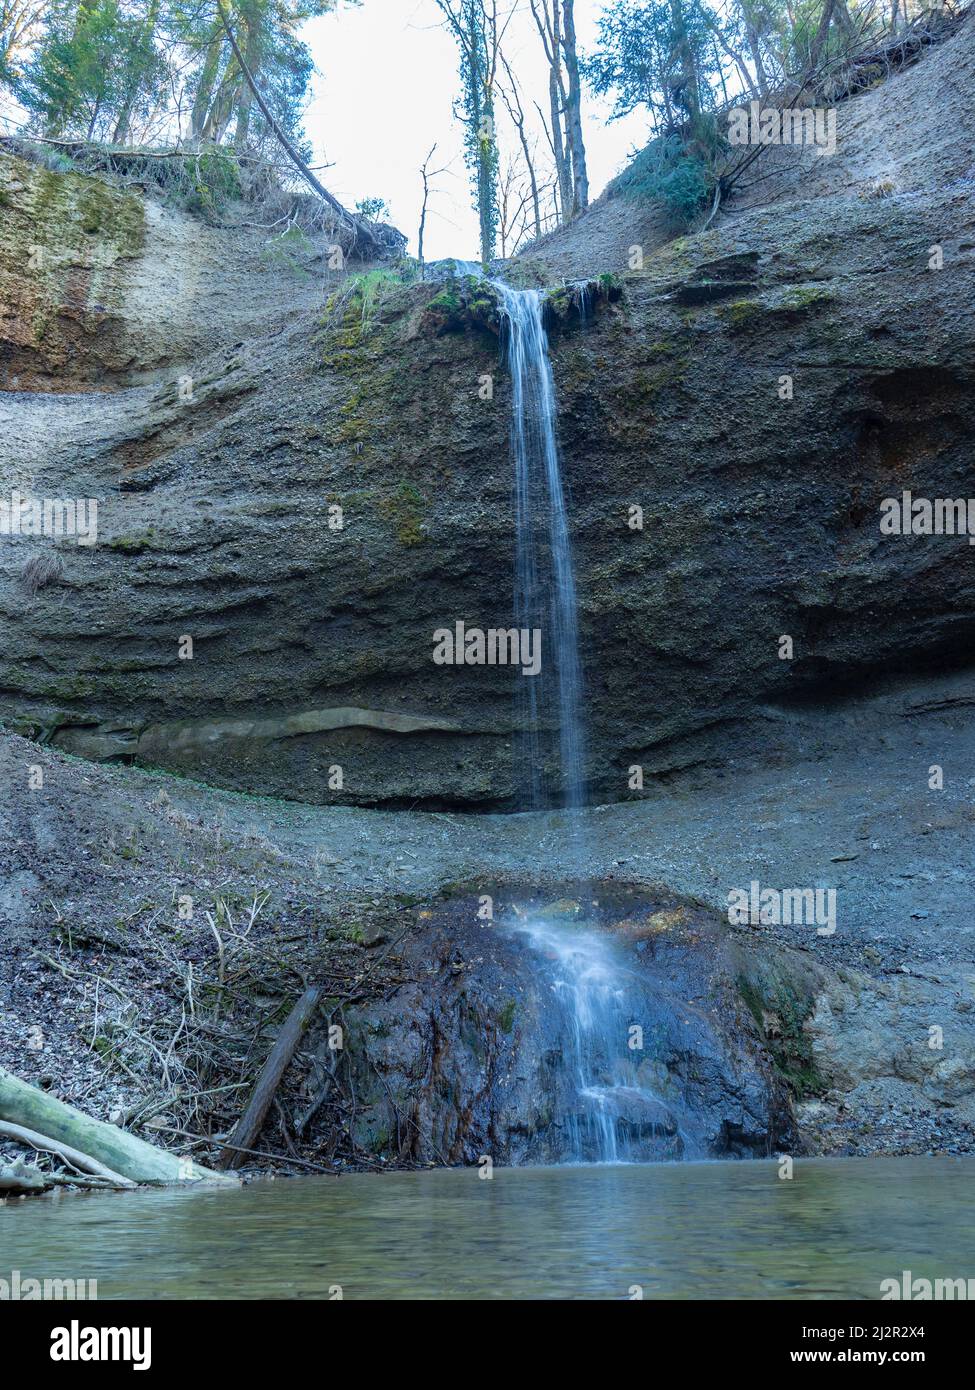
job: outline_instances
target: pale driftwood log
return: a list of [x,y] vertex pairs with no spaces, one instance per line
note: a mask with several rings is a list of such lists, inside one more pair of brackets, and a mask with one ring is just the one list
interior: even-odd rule
[[37,1193],[47,1190],[51,1185],[46,1175],[41,1173],[35,1165],[27,1165],[19,1161],[14,1164],[0,1167],[0,1197],[10,1195],[21,1195],[31,1193]]
[[127,1189],[137,1186],[127,1179],[110,1180],[86,1174],[42,1171],[36,1164],[27,1164],[19,1160],[14,1165],[0,1166],[0,1200],[11,1195],[37,1195],[56,1187],[68,1186],[97,1191],[111,1191],[121,1187]]
[[84,1173],[107,1179],[122,1187],[135,1187],[136,1183],[105,1165],[95,1158],[72,1147],[33,1130],[4,1120],[0,1120],[0,1137],[8,1138],[42,1152],[49,1152],[63,1159],[70,1165]]
[[243,1162],[246,1155],[241,1151],[253,1148],[279,1084],[323,995],[323,987],[313,986],[306,989],[292,1010],[259,1075],[244,1113],[226,1142],[226,1147],[217,1162],[219,1168],[235,1168]]
[[0,1068],[0,1131],[33,1147],[60,1153],[78,1167],[84,1159],[88,1166],[86,1170],[115,1181],[119,1178],[136,1183],[173,1183],[205,1181],[234,1181],[226,1175],[217,1173],[151,1145],[114,1125],[90,1117]]

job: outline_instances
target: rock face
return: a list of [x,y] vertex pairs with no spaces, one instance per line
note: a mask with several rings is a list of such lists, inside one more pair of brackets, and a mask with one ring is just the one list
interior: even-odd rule
[[231,231],[202,216],[188,216],[161,196],[144,196],[140,188],[123,186],[3,153],[0,162],[0,388],[6,391],[109,391],[193,371],[193,364],[214,349],[272,332],[292,314],[319,304],[327,237],[307,238],[297,233],[269,239],[242,216]]
[[[855,757],[857,726],[844,753],[789,769],[756,769],[734,787],[714,774],[703,788],[664,789],[653,799],[582,811],[589,894],[567,879],[564,828],[552,813],[494,817],[375,811],[268,801],[203,787],[185,778],[81,760],[10,734],[0,740],[0,1065],[105,1119],[115,1110],[158,1103],[158,1072],[144,1069],[147,1035],[191,1074],[207,1058],[206,1080],[184,1090],[187,1122],[195,1091],[240,1084],[242,1064],[255,1074],[306,980],[325,982],[331,995],[283,1083],[283,1102],[310,1161],[548,1161],[575,1151],[574,1127],[590,1142],[592,1107],[582,1105],[556,942],[526,930],[540,904],[552,933],[571,939],[586,918],[614,954],[624,981],[608,1044],[587,1074],[612,1105],[622,1151],[638,1158],[785,1153],[971,1153],[975,1144],[975,1020],[969,874],[972,742],[950,736],[959,715],[931,700],[929,714],[905,719],[923,741],[902,734],[896,758],[870,745]],[[757,877],[775,884],[838,883],[839,929],[829,937],[807,926],[730,926],[723,908],[726,885]],[[224,1133],[240,1114],[236,1091],[215,1090],[213,1125],[194,1132]],[[207,917],[221,930],[233,983],[216,1030],[211,1010],[225,962]],[[917,795],[932,749],[938,749],[949,775],[944,792]],[[272,1115],[260,1148],[283,1154],[288,1147]],[[341,1052],[330,1049],[329,1021],[345,1029]],[[495,924],[477,916],[484,893],[494,900]],[[90,989],[91,976],[113,981],[109,1000]],[[186,1027],[189,978],[197,1013]],[[90,1046],[97,1029],[110,1047]],[[898,775],[896,796],[882,773]]]
[[[431,919],[403,951],[403,973],[414,978],[387,1001],[351,1013],[345,1047],[355,1074],[354,1139],[364,1151],[401,1161],[475,1163],[483,1153],[502,1164],[597,1161],[611,1154],[632,1161],[768,1155],[794,1138],[786,1077],[774,1068],[739,993],[733,948],[704,911],[657,903],[643,890],[591,883],[585,890],[586,928],[536,904],[528,916],[547,920],[546,946],[513,924],[512,903],[529,902],[529,890],[481,884],[476,895],[461,893],[426,914]],[[569,954],[596,949],[611,968],[604,990],[613,1000],[604,1037],[564,1003],[572,980],[564,965]],[[488,891],[499,915],[497,922],[478,921],[479,893]],[[330,1052],[323,1038],[318,1065],[327,1070]],[[580,1087],[580,1055],[588,1084]]]
[[[6,326],[8,381],[48,388],[57,372],[102,395],[9,394],[0,408],[8,440],[3,494],[98,499],[98,545],[58,544],[60,564],[38,589],[26,562],[50,542],[4,539],[0,554],[0,719],[70,751],[164,766],[220,785],[312,802],[509,808],[513,803],[514,680],[507,667],[434,665],[434,631],[454,625],[509,626],[513,543],[507,383],[491,293],[462,277],[431,285],[399,285],[383,274],[321,287],[299,267],[261,268],[259,242],[234,240],[229,293],[210,287],[194,315],[178,295],[169,350],[139,315],[162,234],[188,242],[191,220],[160,211],[130,195],[109,197],[112,213],[91,233],[82,221],[98,182],[44,172],[44,180],[69,179],[57,214],[111,283],[104,325],[88,300],[73,320],[64,279],[51,352],[29,345],[25,324],[46,291],[28,267],[26,222],[5,219],[3,267],[16,318]],[[589,723],[589,793],[602,801],[628,796],[631,766],[664,777],[697,763],[780,756],[792,709],[892,674],[964,662],[975,630],[975,551],[963,536],[882,536],[879,504],[887,497],[966,498],[975,425],[975,200],[952,128],[926,171],[911,153],[906,189],[865,197],[827,180],[813,197],[733,208],[707,231],[652,249],[639,273],[618,256],[586,270],[605,291],[584,323],[565,294],[552,301],[551,345],[576,556]],[[876,134],[887,102],[932,106],[932,83],[971,70],[975,25],[969,22],[928,60],[847,106]],[[542,254],[518,272],[556,282],[559,266]],[[5,160],[9,189],[42,175]],[[931,247],[941,247],[944,269],[929,269]]]
[[122,342],[132,310],[130,295],[123,289],[131,263],[138,257],[145,243],[146,213],[141,196],[112,189],[99,180],[61,173],[17,159],[4,158],[0,170],[0,297],[0,369],[4,388],[68,389],[79,380],[78,360],[88,358],[79,375],[88,382],[129,364]]

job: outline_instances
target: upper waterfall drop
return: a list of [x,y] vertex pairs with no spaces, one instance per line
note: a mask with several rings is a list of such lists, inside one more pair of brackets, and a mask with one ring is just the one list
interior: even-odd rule
[[511,446],[514,465],[515,553],[514,609],[518,629],[540,629],[543,635],[543,665],[540,677],[519,679],[522,733],[525,740],[525,796],[529,808],[541,805],[544,793],[540,722],[551,705],[552,667],[555,675],[563,804],[570,811],[583,805],[585,784],[585,743],[582,719],[582,668],[579,651],[577,596],[566,503],[557,439],[557,412],[553,377],[543,319],[543,293],[537,289],[517,290],[495,280],[504,317],[508,363],[512,385]]

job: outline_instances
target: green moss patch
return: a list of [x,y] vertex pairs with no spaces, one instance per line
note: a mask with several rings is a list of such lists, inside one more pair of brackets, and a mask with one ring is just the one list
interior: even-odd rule
[[422,543],[427,538],[423,529],[423,523],[426,507],[426,500],[421,492],[412,484],[404,481],[400,483],[392,495],[381,499],[379,503],[380,513],[392,523],[398,540],[405,546],[414,546]]
[[786,980],[749,979],[739,975],[736,983],[742,999],[758,1026],[774,1065],[798,1100],[824,1093],[827,1085],[816,1064],[811,1042],[804,1029],[805,1020],[812,1014],[814,1002],[812,995],[801,987]]

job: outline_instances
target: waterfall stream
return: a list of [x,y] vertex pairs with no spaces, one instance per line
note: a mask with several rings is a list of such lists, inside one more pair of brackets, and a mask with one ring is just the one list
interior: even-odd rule
[[[584,850],[577,814],[583,806],[585,781],[585,742],[582,713],[583,685],[579,648],[577,598],[568,516],[558,448],[555,389],[543,316],[543,293],[537,289],[515,290],[497,281],[503,309],[512,394],[511,445],[514,467],[515,551],[515,623],[518,628],[542,630],[543,670],[538,678],[518,677],[519,725],[524,742],[522,763],[528,807],[538,807],[546,790],[543,770],[551,725],[557,724],[562,806],[569,814],[569,837],[578,859]],[[636,1083],[633,1063],[627,1059],[626,980],[609,943],[599,932],[549,923],[543,917],[519,928],[527,933],[535,949],[553,963],[553,992],[566,1021],[567,1067],[573,1072],[577,1104],[565,1118],[569,1159],[616,1162],[622,1157],[619,1126],[627,1111],[641,1114],[636,1127],[660,1102]]]
[[538,807],[543,797],[543,735],[556,715],[561,777],[561,802],[571,812],[583,804],[585,747],[582,720],[582,671],[579,653],[576,589],[566,504],[557,440],[554,384],[542,314],[543,296],[541,290],[514,290],[498,281],[507,332],[507,354],[512,386],[511,441],[515,478],[515,625],[520,629],[543,631],[543,669],[538,677],[519,677],[520,724],[526,744],[523,761],[528,808]]

